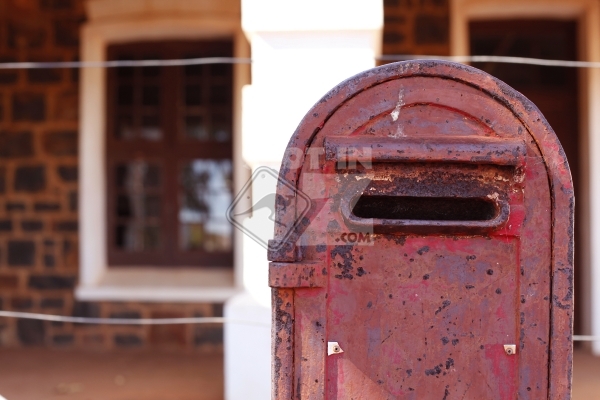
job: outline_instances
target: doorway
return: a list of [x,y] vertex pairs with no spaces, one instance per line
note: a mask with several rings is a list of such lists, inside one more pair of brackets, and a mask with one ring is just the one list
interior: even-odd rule
[[[581,193],[580,184],[579,123],[579,90],[577,69],[573,68],[503,63],[473,63],[473,66],[487,72],[503,81],[530,99],[540,110],[556,133],[565,151],[573,177],[576,199]],[[478,20],[469,22],[470,54],[535,58],[562,60],[577,60],[577,25],[576,21],[532,19],[508,19],[504,20]],[[575,250],[575,304],[582,304],[581,299],[582,274],[579,265],[581,243],[579,239],[580,223],[580,214],[576,209]],[[575,333],[581,332],[582,318],[581,309],[576,308],[574,318]]]

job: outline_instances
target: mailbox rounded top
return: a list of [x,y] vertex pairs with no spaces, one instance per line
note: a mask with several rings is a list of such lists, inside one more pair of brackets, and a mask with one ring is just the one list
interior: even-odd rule
[[[312,140],[334,113],[347,102],[362,92],[376,87],[390,81],[413,77],[439,78],[450,80],[476,88],[497,102],[498,107],[507,109],[521,121],[535,141],[543,156],[554,185],[564,193],[568,192],[567,196],[572,197],[573,191],[571,175],[565,153],[555,133],[534,103],[502,81],[483,71],[467,65],[441,60],[412,60],[388,64],[362,72],[342,82],[327,93],[308,111],[289,141],[287,148],[306,149],[312,146]],[[281,165],[280,176],[290,182],[297,182],[301,163],[286,154]]]

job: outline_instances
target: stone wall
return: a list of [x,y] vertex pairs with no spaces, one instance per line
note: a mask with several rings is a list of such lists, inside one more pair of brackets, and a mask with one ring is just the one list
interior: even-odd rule
[[[222,306],[218,304],[99,303],[76,302],[73,295],[78,273],[78,222],[77,218],[78,158],[78,71],[74,69],[0,70],[0,309],[8,310],[79,316],[122,318],[163,318],[222,315]],[[0,318],[0,346],[39,345],[66,347],[91,347],[107,349],[117,347],[172,347],[209,350],[220,349],[222,341],[222,329],[220,325],[114,326],[80,325]],[[78,61],[79,29],[85,18],[82,0],[0,0],[0,62],[25,61]],[[447,0],[385,0],[384,54],[424,54],[445,55],[449,53],[449,12]]]
[[[78,216],[77,212],[78,166],[78,71],[74,69],[32,69],[28,70],[0,70],[0,309],[7,310],[78,316],[124,318],[150,318],[208,316],[222,316],[222,306],[209,304],[97,303],[76,302],[73,295],[78,273]],[[221,348],[223,329],[219,326],[170,325],[149,327],[80,325],[44,322],[35,320],[0,318],[0,346],[39,345],[66,347],[95,347],[99,348],[160,346],[212,350]],[[82,0],[0,0],[0,62],[49,61],[65,61],[78,60],[80,26],[86,20]]]
[[449,55],[450,51],[449,40],[449,0],[384,0],[384,28],[383,55],[403,54],[422,55]]

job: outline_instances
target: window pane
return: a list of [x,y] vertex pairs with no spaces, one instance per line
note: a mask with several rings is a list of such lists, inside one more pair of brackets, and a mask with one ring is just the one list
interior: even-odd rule
[[147,85],[143,86],[142,93],[142,104],[145,106],[156,106],[160,104],[160,90],[159,86],[151,85],[153,86]]
[[210,64],[209,67],[211,76],[224,76],[226,77],[232,74],[232,65],[230,64]]
[[121,115],[117,117],[115,133],[118,139],[125,139],[129,140],[134,138],[135,134],[133,121],[133,117],[130,115]]
[[159,224],[162,210],[162,200],[159,192],[160,184],[160,165],[143,161],[134,161],[117,164],[115,168],[115,177],[117,190],[115,202],[115,217],[118,222],[115,227],[115,244],[118,249],[129,251],[140,251],[158,249],[161,244],[161,232]]
[[202,104],[202,90],[201,85],[185,85],[185,104],[189,106],[200,105]]
[[[145,67],[141,68],[142,72],[143,77],[155,77],[160,76],[161,71],[161,67],[153,66],[149,67]],[[147,56],[143,59],[150,60],[159,59],[162,57],[154,56]]]
[[210,100],[211,104],[218,104],[220,105],[229,103],[231,95],[230,88],[228,85],[214,85],[210,87]]
[[125,218],[132,217],[132,212],[130,200],[129,196],[122,195],[118,195],[120,196],[117,196],[117,208],[116,212],[118,217]]
[[158,188],[160,185],[160,173],[161,169],[159,165],[155,163],[150,163],[142,160],[116,164],[115,175],[117,187],[122,188],[129,192],[141,192],[145,188]]
[[151,196],[145,196],[144,201],[144,213],[146,217],[160,217],[160,197],[153,195]]
[[160,239],[159,241],[160,235],[160,230],[158,226],[146,226],[143,230],[144,250],[152,250],[159,248]]
[[160,167],[155,164],[147,164],[145,168],[143,184],[145,188],[158,188],[160,185]]
[[119,248],[125,250],[133,250],[137,247],[135,244],[135,232],[132,225],[116,225],[115,245]]
[[117,103],[120,105],[133,105],[134,95],[134,87],[131,85],[121,85],[118,87],[117,98]]
[[[117,67],[117,76],[120,78],[132,78],[134,75],[135,68],[131,67]],[[130,54],[126,54],[128,55],[123,55],[118,59],[121,61],[126,61],[133,60],[134,56]]]
[[212,139],[221,142],[227,142],[231,140],[231,120],[229,116],[217,114],[213,116],[212,120],[211,135]]
[[[184,67],[185,75],[188,76],[201,76],[203,71],[205,67],[204,65],[189,65]],[[185,57],[188,58],[200,58],[198,57]]]
[[152,116],[144,116],[142,119],[142,125],[140,133],[140,137],[147,140],[154,141],[159,141],[162,137],[162,131],[160,125],[160,118],[154,115]]
[[204,141],[209,139],[209,133],[206,127],[204,119],[202,116],[189,116],[185,118],[185,131],[186,137]]
[[180,232],[180,248],[184,250],[202,250],[210,252],[226,252],[232,250],[232,228],[226,218],[226,211],[232,200],[232,190],[231,185],[232,167],[231,160],[210,160],[196,159],[185,165],[182,172],[181,183],[179,218]]

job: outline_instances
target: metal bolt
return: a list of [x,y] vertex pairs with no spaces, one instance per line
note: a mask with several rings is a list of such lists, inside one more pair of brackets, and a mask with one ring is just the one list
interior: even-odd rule
[[328,355],[343,353],[344,352],[338,342],[327,342],[328,346],[327,350]]
[[516,345],[512,344],[505,344],[504,347],[505,353],[508,355],[512,355],[516,354]]

